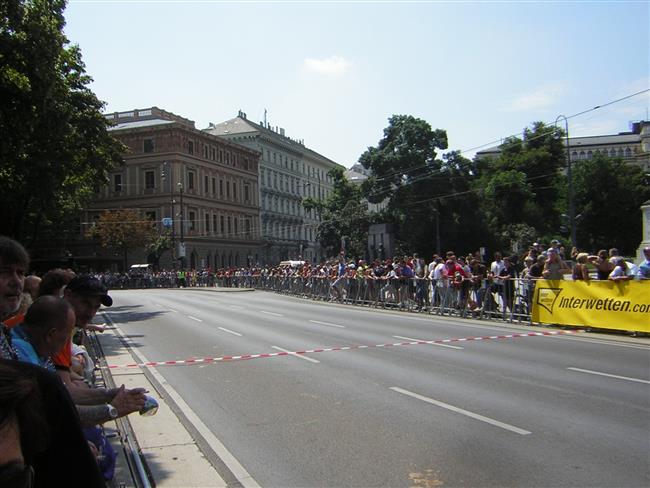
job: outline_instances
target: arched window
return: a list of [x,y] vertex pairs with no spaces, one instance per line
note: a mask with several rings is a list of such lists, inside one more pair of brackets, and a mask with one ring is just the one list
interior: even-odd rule
[[632,152],[630,148],[628,146],[625,150],[625,157],[628,158],[632,156]]

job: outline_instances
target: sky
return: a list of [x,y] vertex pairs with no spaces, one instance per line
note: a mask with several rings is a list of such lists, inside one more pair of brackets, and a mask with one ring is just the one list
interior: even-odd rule
[[[648,1],[480,1],[242,1],[68,0],[65,32],[71,43],[80,45],[87,72],[94,80],[90,86],[111,112],[156,106],[195,121],[198,129],[231,119],[241,110],[255,123],[266,119],[271,125],[284,128],[288,137],[304,140],[306,146],[349,168],[366,149],[377,145],[392,115],[410,115],[427,121],[435,129],[447,130],[449,150],[458,150],[471,159],[477,150],[497,145],[503,138],[517,134],[537,120],[553,124],[559,115],[568,116],[570,136],[613,134],[629,130],[630,121],[648,120],[650,101],[649,91],[616,103],[609,103],[650,88],[650,14]],[[573,117],[598,105],[602,108]]]

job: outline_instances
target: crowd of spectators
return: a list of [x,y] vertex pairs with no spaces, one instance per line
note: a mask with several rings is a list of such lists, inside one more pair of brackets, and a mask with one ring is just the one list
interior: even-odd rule
[[29,257],[22,245],[11,239],[0,236],[0,379],[0,486],[54,486],[70,484],[87,487],[102,487],[113,478],[116,454],[106,439],[102,426],[106,422],[144,409],[146,397],[144,388],[102,388],[95,383],[94,366],[86,348],[86,330],[94,326],[91,322],[101,306],[111,307],[112,300],[105,285],[94,276],[78,276],[68,270],[52,270],[40,278],[24,276],[29,268]]
[[113,301],[107,290],[121,288],[193,287],[199,286],[262,287],[266,284],[299,280],[324,283],[330,300],[342,300],[364,288],[373,290],[378,300],[399,302],[406,293],[419,309],[432,305],[475,310],[497,306],[492,301],[497,297],[503,310],[514,310],[517,291],[530,300],[536,279],[612,280],[650,279],[650,247],[644,249],[644,260],[638,264],[626,261],[615,248],[591,254],[573,249],[568,256],[556,240],[548,247],[535,243],[520,255],[503,255],[497,251],[490,260],[478,252],[464,256],[448,251],[443,255],[433,254],[428,262],[417,254],[370,261],[346,258],[343,254],[319,265],[297,260],[274,265],[243,268],[163,271],[141,270],[131,273],[97,273],[77,275],[71,270],[53,269],[41,277],[25,275],[29,267],[29,256],[17,241],[0,236],[0,454],[0,486],[45,486],[70,482],[86,487],[103,486],[113,475],[115,455],[103,436],[102,423],[142,410],[146,398],[144,389],[100,388],[94,382],[95,365],[85,346],[86,331],[93,329],[101,332],[103,327],[92,322],[100,306],[110,307]]

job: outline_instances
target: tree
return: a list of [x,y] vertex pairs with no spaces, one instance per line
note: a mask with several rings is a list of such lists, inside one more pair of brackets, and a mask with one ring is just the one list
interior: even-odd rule
[[579,161],[573,164],[573,183],[576,212],[580,217],[577,221],[577,240],[580,248],[593,251],[603,248],[617,247],[623,253],[632,255],[642,238],[642,224],[640,206],[650,198],[650,187],[645,180],[645,175],[640,167],[627,164],[619,158],[610,158],[598,153],[593,158]]
[[6,0],[0,3],[0,144],[0,218],[3,223],[3,232],[30,245],[49,230],[53,236],[59,233],[65,218],[77,212],[107,179],[108,171],[120,163],[123,146],[111,137],[107,131],[108,123],[101,112],[104,105],[87,86],[92,80],[86,73],[78,46],[70,46],[63,32],[65,0]]
[[101,246],[121,254],[124,260],[124,269],[127,269],[128,252],[138,249],[146,252],[156,242],[159,237],[152,221],[148,220],[137,211],[129,209],[119,209],[121,210],[107,211],[103,212],[97,222],[88,232],[88,236],[98,240]]
[[363,200],[360,188],[347,180],[341,168],[334,168],[328,172],[333,181],[333,188],[327,200],[318,202],[312,198],[305,198],[302,204],[305,209],[310,210],[315,209],[322,215],[322,220],[318,227],[317,237],[327,255],[333,256],[339,253],[342,238],[346,238],[346,255],[360,257],[365,256],[367,237],[370,221],[367,202]]
[[388,127],[384,129],[384,135],[376,147],[370,147],[360,156],[359,161],[364,167],[372,171],[372,176],[362,185],[363,193],[370,202],[376,203],[388,199],[387,210],[384,214],[389,223],[396,223],[396,246],[417,251],[426,243],[430,244],[432,235],[426,231],[433,228],[431,224],[435,213],[435,197],[441,193],[443,185],[440,175],[444,163],[437,157],[437,150],[447,148],[447,133],[440,129],[433,130],[428,122],[408,115],[395,115],[390,118]]
[[[514,137],[506,140],[500,147],[501,152],[498,157],[476,162],[476,180],[473,187],[482,194],[482,215],[501,248],[512,244],[503,240],[508,236],[529,234],[532,227],[539,236],[550,235],[556,233],[559,225],[563,202],[561,198],[564,183],[561,172],[565,164],[564,149],[562,143],[563,130],[552,126],[547,126],[541,122],[534,122],[531,129],[525,129],[522,140]],[[526,229],[516,233],[513,228]]]

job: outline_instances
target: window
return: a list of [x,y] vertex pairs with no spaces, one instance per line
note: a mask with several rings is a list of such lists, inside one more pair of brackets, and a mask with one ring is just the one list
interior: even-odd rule
[[227,181],[226,184],[226,198],[230,199],[230,181]]
[[230,216],[228,216],[227,219],[227,229],[228,235],[230,238],[232,230],[232,225],[231,227],[232,220]]
[[207,196],[208,192],[208,182],[209,180],[207,175],[205,175],[204,178],[204,192]]
[[237,186],[236,182],[233,182],[233,198],[236,202],[237,198]]
[[150,153],[154,152],[154,140],[149,138],[143,140],[143,152],[146,153]]
[[195,176],[194,172],[190,171],[188,171],[188,189],[190,190],[194,190],[195,188]]
[[205,218],[205,232],[206,234],[209,233],[210,229],[210,217],[208,213],[206,211]]
[[232,220],[234,220],[234,232],[235,236],[238,236],[238,218],[236,217]]
[[219,182],[219,195],[223,200],[224,192],[224,187],[223,183],[224,183],[222,179],[220,179]]
[[218,226],[217,228],[218,219],[217,221],[217,216],[215,213],[212,218],[212,230],[214,234],[215,232],[216,234]]
[[192,155],[194,154],[194,142],[190,140],[189,142],[188,140],[188,153]]
[[115,174],[113,178],[113,184],[114,192],[118,193],[122,191],[122,175],[120,174]]
[[248,218],[246,218],[244,222],[245,227],[245,231],[246,237],[250,238],[251,236],[251,220]]
[[225,232],[225,221],[224,216],[220,216],[220,233],[223,235]]
[[155,174],[153,170],[148,170],[146,171],[145,172],[145,189],[154,189],[155,187]]
[[216,195],[216,178],[212,178],[212,192],[213,196]]
[[244,186],[244,199],[245,203],[250,203],[250,185],[246,184]]
[[195,223],[196,218],[196,214],[194,211],[190,210],[188,213],[189,225],[189,230],[194,231],[195,229],[196,221]]

